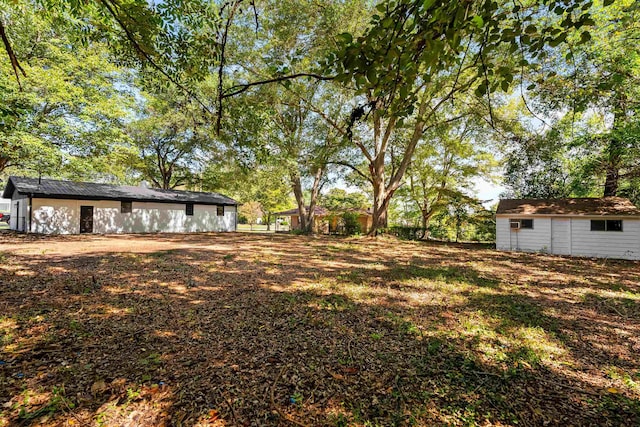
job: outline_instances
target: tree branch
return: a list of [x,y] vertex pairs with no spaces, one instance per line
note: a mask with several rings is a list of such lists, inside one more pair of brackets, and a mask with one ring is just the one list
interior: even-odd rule
[[25,78],[26,74],[24,70],[21,66],[14,52],[10,42],[6,34],[4,24],[0,18],[0,36],[4,45],[6,51],[9,57],[20,91],[22,91],[22,88],[20,80],[18,71],[20,71]]
[[158,64],[154,60],[140,45],[133,34],[122,21],[115,9],[117,6],[116,0],[98,0],[115,20],[125,33],[127,40],[131,43],[134,48],[150,65],[164,76],[171,82],[197,102],[202,108],[210,114],[213,114],[209,107],[193,92],[173,77]]
[[222,94],[222,99],[228,98],[239,94],[244,92],[252,87],[262,85],[305,77],[315,78],[316,79],[326,81],[333,80],[336,76],[324,76],[319,74],[313,73],[297,73],[292,75],[282,76],[276,77],[264,80],[252,82],[244,84],[235,85],[227,89],[223,95]]
[[336,161],[331,161],[333,162],[328,162],[328,164],[333,164],[347,167],[351,169],[363,178],[365,179],[372,184],[373,184],[373,180],[367,175],[365,174],[356,167],[346,162]]

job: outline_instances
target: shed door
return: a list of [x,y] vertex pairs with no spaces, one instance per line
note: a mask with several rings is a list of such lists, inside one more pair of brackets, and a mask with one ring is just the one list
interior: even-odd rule
[[81,206],[80,219],[80,233],[93,233],[93,206]]
[[570,220],[563,218],[552,218],[551,223],[551,252],[557,254],[566,255],[570,255]]

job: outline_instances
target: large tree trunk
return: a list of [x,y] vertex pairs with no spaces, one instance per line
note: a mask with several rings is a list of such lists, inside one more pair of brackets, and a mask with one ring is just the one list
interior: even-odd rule
[[299,225],[301,231],[305,232],[307,229],[307,211],[304,202],[304,197],[301,182],[300,176],[296,173],[290,175],[291,182],[293,191],[296,201],[298,207],[298,211]]
[[299,173],[294,173],[290,175],[292,187],[298,208],[298,211],[301,231],[308,234],[314,232],[313,228],[315,213],[315,209],[317,205],[317,201],[322,185],[322,180],[324,173],[324,168],[320,167],[316,171],[312,188],[310,194],[310,203],[308,208],[305,206],[303,190]]
[[625,94],[617,93],[614,108],[614,114],[612,130],[607,150],[606,169],[606,175],[604,187],[604,196],[616,196],[618,191],[620,175],[621,159],[624,148],[616,133],[617,130],[623,127],[627,115],[626,106],[626,99]]
[[392,197],[396,189],[389,189],[385,186],[384,181],[380,182],[374,183],[374,200],[372,216],[372,228],[369,230],[368,235],[373,236],[377,235],[377,230],[389,227],[388,226],[388,208]]
[[430,219],[433,213],[433,211],[432,210],[422,209],[421,212],[421,220],[422,229],[424,230],[424,234],[423,239],[427,239],[429,235],[428,227],[429,225]]
[[619,183],[619,171],[615,164],[611,162],[611,159],[609,159],[609,163],[606,170],[606,177],[604,187],[604,196],[607,197],[612,196],[616,196],[617,194]]

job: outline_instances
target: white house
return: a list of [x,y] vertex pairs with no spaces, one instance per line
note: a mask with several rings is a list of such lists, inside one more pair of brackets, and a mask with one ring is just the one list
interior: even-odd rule
[[215,193],[155,189],[140,187],[19,177],[11,176],[2,196],[11,199],[10,214],[10,229],[19,231],[48,234],[106,233],[182,232],[235,231],[237,224],[237,202],[231,198]]
[[640,209],[636,208],[628,199],[617,197],[599,198],[537,199],[505,199],[500,201],[496,214],[496,246],[498,250],[535,251],[564,255],[640,260]]

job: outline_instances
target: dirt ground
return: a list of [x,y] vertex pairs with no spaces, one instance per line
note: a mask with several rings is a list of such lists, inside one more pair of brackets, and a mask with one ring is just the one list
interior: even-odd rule
[[178,234],[103,236],[35,236],[0,233],[0,426],[263,426],[512,425],[525,426],[640,425],[640,263],[499,252],[480,246],[435,244],[388,239],[312,237],[265,234]]

